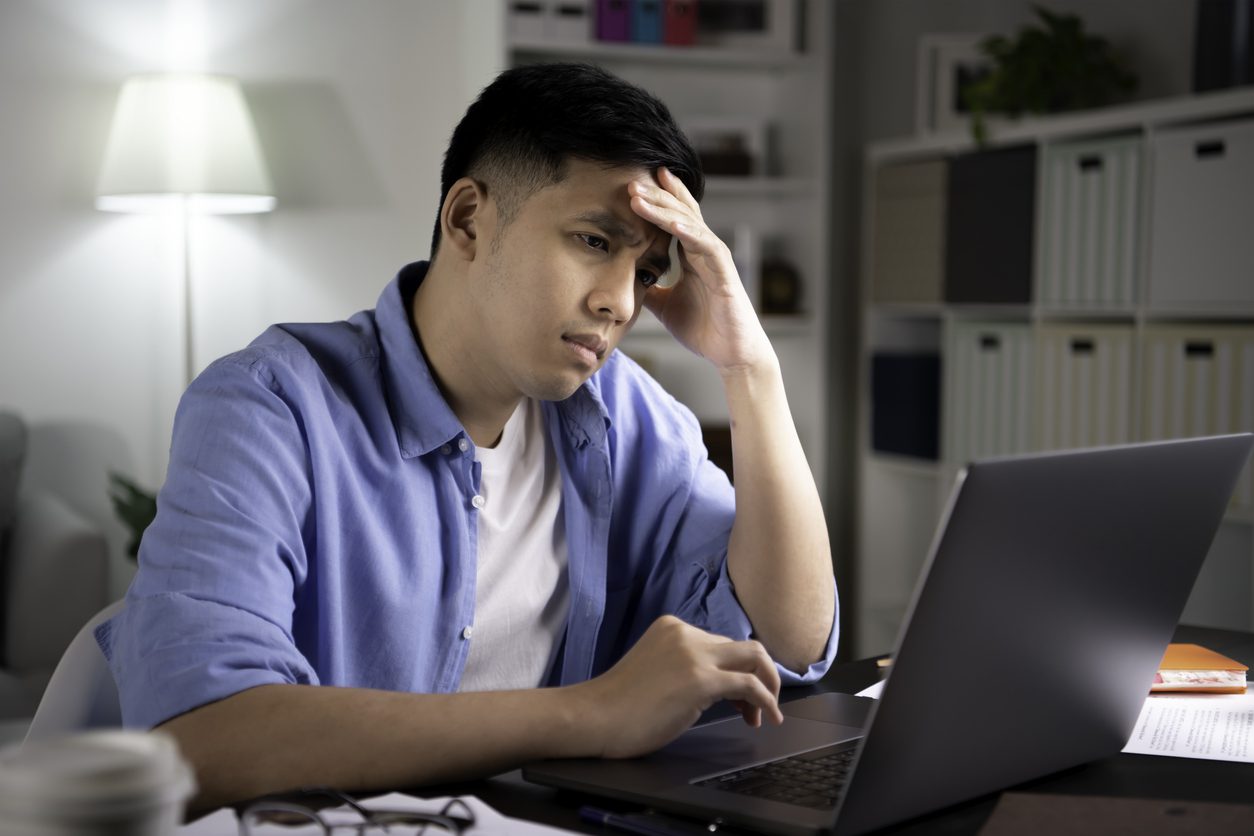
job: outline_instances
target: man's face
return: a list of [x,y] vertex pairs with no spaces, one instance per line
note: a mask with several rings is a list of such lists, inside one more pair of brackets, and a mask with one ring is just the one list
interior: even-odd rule
[[535,192],[519,206],[512,221],[503,228],[497,224],[490,230],[483,270],[472,271],[471,280],[480,283],[472,296],[478,308],[485,373],[496,378],[488,383],[503,395],[512,392],[544,400],[565,400],[602,365],[638,317],[647,287],[667,271],[670,236],[632,212],[626,184],[640,177],[656,183],[652,174],[640,169],[605,168],[582,160],[571,160],[564,180]]

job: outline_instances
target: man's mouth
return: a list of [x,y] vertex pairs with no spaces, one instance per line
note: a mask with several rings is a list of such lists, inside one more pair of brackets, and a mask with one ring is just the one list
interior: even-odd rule
[[597,334],[566,334],[561,338],[577,353],[593,364],[598,363],[605,355],[608,350],[608,342]]

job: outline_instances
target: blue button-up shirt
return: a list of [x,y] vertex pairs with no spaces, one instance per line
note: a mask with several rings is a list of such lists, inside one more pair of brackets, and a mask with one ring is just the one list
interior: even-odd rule
[[[272,326],[247,348],[215,362],[190,385],[177,410],[167,480],[158,497],[158,515],[142,540],[138,570],[122,613],[98,629],[97,638],[119,686],[124,722],[142,728],[251,687],[279,683],[323,684],[427,693],[456,691],[473,635],[466,627],[474,622],[479,474],[472,443],[437,387],[409,323],[408,307],[427,265],[407,266],[385,289],[376,307],[344,322]],[[620,352],[566,401],[542,404],[563,477],[562,498],[569,556],[570,613],[548,684],[580,682],[608,669],[659,615],[670,613],[709,631],[742,640],[753,632],[726,571],[726,551],[734,514],[734,493],[723,472],[707,460],[696,418]],[[812,681],[823,675],[835,652],[834,627],[824,659],[800,675],[780,668],[786,684]]]

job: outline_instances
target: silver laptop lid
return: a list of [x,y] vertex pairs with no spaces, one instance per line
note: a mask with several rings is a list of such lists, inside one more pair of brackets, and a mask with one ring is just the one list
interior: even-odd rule
[[1241,435],[989,460],[971,465],[956,485],[900,635],[890,679],[874,712],[856,765],[835,818],[837,833],[860,833],[1120,751],[1132,729],[1161,658],[1220,523],[1254,439]]

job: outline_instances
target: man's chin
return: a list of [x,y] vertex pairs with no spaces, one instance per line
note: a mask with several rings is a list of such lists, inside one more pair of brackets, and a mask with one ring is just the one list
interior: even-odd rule
[[562,401],[567,399],[580,389],[595,372],[579,375],[565,375],[545,380],[538,380],[533,382],[533,386],[529,387],[528,396],[542,401]]

